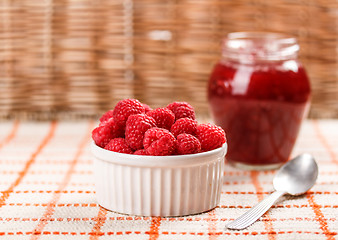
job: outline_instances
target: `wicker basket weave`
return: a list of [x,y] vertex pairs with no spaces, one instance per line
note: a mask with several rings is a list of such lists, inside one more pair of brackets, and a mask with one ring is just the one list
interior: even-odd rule
[[229,32],[238,31],[270,31],[287,33],[297,37],[301,47],[300,57],[310,76],[313,90],[311,117],[338,117],[338,59],[337,55],[338,37],[338,2],[333,0],[165,0],[23,0],[1,0],[0,15],[0,119],[13,118],[26,118],[43,119],[77,117],[95,117],[110,108],[121,98],[136,98],[154,107],[163,106],[174,100],[188,101],[197,109],[197,114],[208,115],[208,107],[206,99],[206,84],[213,65],[219,59],[221,39]]

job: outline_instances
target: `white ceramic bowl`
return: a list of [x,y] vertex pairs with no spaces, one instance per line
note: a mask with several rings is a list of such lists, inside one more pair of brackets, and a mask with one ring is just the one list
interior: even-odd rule
[[180,216],[199,213],[215,208],[219,204],[223,180],[224,162],[224,158],[227,151],[227,145],[226,143],[220,148],[207,152],[187,155],[165,156],[144,156],[112,152],[99,147],[92,143],[92,152],[94,156],[95,175],[96,185],[96,196],[99,204],[106,209],[117,212],[127,214],[145,216]]

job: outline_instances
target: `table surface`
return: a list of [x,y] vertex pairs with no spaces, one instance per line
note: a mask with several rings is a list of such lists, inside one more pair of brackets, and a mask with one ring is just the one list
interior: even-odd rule
[[285,197],[257,222],[245,230],[239,231],[224,230],[225,224],[243,213],[273,191],[272,181],[275,171],[244,171],[226,166],[220,205],[212,211],[192,216],[169,218],[128,216],[108,211],[99,207],[96,201],[90,147],[91,131],[96,123],[87,121],[75,122],[0,122],[0,239],[154,239],[276,239],[336,239],[338,230],[337,218],[338,214],[338,120],[307,120],[303,125],[292,156],[305,152],[313,154],[319,164],[319,176],[316,185],[306,194],[299,197]]

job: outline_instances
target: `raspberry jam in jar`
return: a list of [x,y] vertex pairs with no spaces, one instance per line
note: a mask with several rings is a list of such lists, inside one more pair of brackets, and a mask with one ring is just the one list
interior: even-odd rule
[[274,169],[279,167],[288,160],[296,140],[302,121],[308,112],[310,101],[310,84],[305,70],[297,58],[299,47],[296,39],[282,34],[253,32],[240,32],[236,33],[230,33],[224,41],[222,59],[216,64],[210,77],[208,88],[208,100],[212,116],[216,124],[221,126],[226,132],[229,143],[227,159],[234,166],[245,169],[254,170]]

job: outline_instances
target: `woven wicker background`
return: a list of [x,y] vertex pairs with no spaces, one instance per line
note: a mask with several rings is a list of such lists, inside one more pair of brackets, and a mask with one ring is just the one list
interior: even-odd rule
[[95,117],[113,106],[118,100],[129,97],[136,98],[154,107],[165,105],[174,100],[188,100],[196,109],[198,114],[207,115],[206,84],[213,65],[219,59],[221,39],[229,32],[255,30],[285,32],[298,37],[301,48],[300,56],[311,78],[313,93],[310,117],[338,117],[338,0],[147,0],[0,0],[0,118],[30,118],[39,119],[77,117]]

